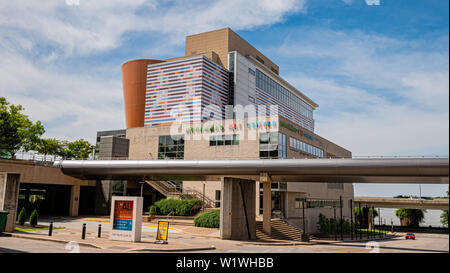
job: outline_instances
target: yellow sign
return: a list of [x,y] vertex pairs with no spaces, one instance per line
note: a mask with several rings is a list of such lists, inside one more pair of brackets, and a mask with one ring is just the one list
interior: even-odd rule
[[167,222],[159,221],[158,223],[157,238],[155,239],[160,240],[167,241],[169,226],[169,222]]

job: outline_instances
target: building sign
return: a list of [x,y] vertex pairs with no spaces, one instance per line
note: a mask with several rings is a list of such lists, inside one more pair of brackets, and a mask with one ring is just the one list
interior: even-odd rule
[[112,227],[109,236],[110,240],[118,240],[125,241],[138,242],[141,240],[142,222],[142,215],[143,197],[116,196],[112,196],[111,208],[110,223]]
[[[258,122],[236,123],[232,123],[228,125],[228,129],[233,131],[236,130],[242,130],[244,127],[250,129],[265,129],[276,128],[276,121],[266,121],[262,122]],[[224,126],[220,125],[211,125],[213,126],[201,127],[194,127],[186,128],[186,133],[190,134],[195,133],[201,133],[205,132],[208,133],[220,132],[224,132],[225,130]]]
[[157,236],[157,238],[156,236],[157,243],[167,243],[169,226],[169,222],[163,221],[159,221],[158,223]]
[[314,140],[314,136],[307,133],[299,129],[298,129],[291,125],[280,121],[280,126],[281,126],[293,132],[295,132],[310,139],[310,140]]
[[113,229],[120,230],[126,230],[131,231],[132,229],[133,215],[133,201],[130,201],[116,200],[114,206],[115,207],[114,212]]

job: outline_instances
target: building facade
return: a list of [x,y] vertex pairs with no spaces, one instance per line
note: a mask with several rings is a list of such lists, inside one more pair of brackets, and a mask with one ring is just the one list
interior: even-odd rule
[[[351,152],[314,133],[315,126],[313,112],[318,106],[315,102],[291,85],[279,75],[279,67],[229,28],[186,36],[186,56],[163,60],[149,60],[144,70],[142,60],[131,61],[124,64],[122,70],[127,83],[124,87],[124,96],[140,109],[135,109],[125,101],[127,125],[126,137],[129,141],[128,159],[153,160],[169,159],[178,160],[232,159],[266,159],[281,160],[291,158],[351,158]],[[319,213],[332,217],[336,208],[343,204],[343,217],[349,218],[348,201],[353,198],[353,184],[327,183],[272,182],[272,217],[282,218],[293,225],[311,232],[316,232]],[[221,181],[161,181],[145,184],[168,198],[162,188],[170,186],[178,188],[181,192],[203,198],[207,207],[221,207]],[[256,183],[256,215],[263,214],[262,183]],[[130,69],[141,75],[137,76],[130,75]],[[138,79],[135,85],[131,78]],[[304,204],[306,212],[302,215]]]

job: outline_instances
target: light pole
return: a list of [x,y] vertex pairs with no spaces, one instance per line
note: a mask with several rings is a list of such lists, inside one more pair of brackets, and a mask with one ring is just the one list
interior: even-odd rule
[[143,187],[145,182],[141,182],[143,181],[139,182],[141,186],[140,193],[141,198],[143,195]]

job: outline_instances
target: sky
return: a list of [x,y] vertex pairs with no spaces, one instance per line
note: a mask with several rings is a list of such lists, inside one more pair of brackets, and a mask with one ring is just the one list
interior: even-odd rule
[[[0,0],[0,94],[13,104],[21,104],[31,119],[43,121],[46,131],[44,137],[72,140],[83,138],[94,143],[96,131],[125,128],[121,74],[121,65],[126,61],[138,58],[164,59],[184,55],[184,36],[225,27],[229,27],[280,66],[280,75],[320,105],[314,114],[316,133],[351,151],[356,156],[449,156],[449,2],[442,0],[263,0],[255,1],[221,0],[206,1],[142,0]],[[419,194],[419,185],[401,185],[355,184],[355,196],[390,196],[400,194]],[[422,185],[422,195],[443,196],[448,185]]]

